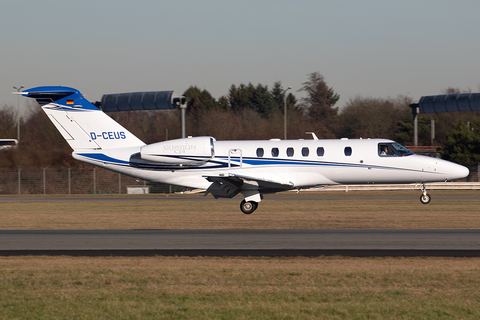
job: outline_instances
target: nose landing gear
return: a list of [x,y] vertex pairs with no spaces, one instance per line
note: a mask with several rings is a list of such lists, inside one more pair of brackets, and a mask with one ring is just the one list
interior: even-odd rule
[[420,200],[422,204],[426,204],[430,203],[431,199],[431,196],[427,193],[425,183],[423,183],[422,191],[422,195],[420,196]]

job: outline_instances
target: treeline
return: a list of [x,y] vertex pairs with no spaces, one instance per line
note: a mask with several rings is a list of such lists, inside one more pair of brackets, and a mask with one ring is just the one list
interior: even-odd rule
[[[183,95],[189,98],[187,109],[187,135],[192,136],[208,135],[220,140],[246,140],[284,138],[284,108],[287,108],[288,139],[309,139],[305,132],[315,132],[319,138],[388,138],[405,145],[412,145],[413,137],[413,119],[410,106],[413,101],[411,97],[399,96],[394,98],[352,97],[340,110],[337,104],[340,97],[319,72],[313,72],[296,92],[300,92],[303,98],[297,99],[293,91],[283,87],[280,81],[275,82],[271,88],[266,85],[252,83],[235,85],[231,85],[227,94],[216,99],[205,89],[192,86],[185,91]],[[0,152],[0,168],[22,168],[55,166],[59,165],[76,167],[85,165],[71,158],[71,149],[44,113],[33,100],[28,100],[29,113],[22,118],[20,143],[17,149]],[[440,151],[443,157],[459,162],[466,163],[480,161],[480,120],[475,113],[445,113],[439,114],[419,115],[419,145],[430,145],[430,119],[435,120],[435,129],[436,135],[434,145],[445,147]],[[112,117],[147,144],[181,137],[179,109],[169,111],[142,111],[109,113]],[[4,106],[0,111],[0,138],[17,138],[17,117],[16,108],[12,106]],[[459,93],[460,89],[448,88],[442,93]]]

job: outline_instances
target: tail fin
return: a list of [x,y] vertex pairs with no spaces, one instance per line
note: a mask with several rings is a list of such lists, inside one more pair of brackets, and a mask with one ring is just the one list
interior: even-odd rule
[[72,148],[75,151],[80,151],[122,148],[140,146],[144,146],[143,142],[95,106],[85,99],[79,91],[73,88],[57,86],[49,86],[47,87],[38,87],[20,92],[24,96],[36,99],[44,111]]

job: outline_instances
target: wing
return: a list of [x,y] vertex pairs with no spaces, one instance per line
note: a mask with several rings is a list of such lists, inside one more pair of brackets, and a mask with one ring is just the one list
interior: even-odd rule
[[231,198],[235,196],[239,193],[246,190],[256,190],[261,193],[273,193],[292,189],[294,185],[292,182],[288,182],[276,181],[258,177],[249,176],[234,174],[230,174],[227,176],[203,176],[212,183],[207,190],[206,194],[211,193],[216,198],[222,197],[223,198]]

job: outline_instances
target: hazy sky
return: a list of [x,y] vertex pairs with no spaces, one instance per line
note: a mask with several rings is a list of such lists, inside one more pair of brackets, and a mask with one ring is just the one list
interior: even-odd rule
[[281,81],[284,87],[292,86],[297,98],[303,94],[296,92],[311,72],[319,71],[331,87],[341,96],[340,107],[357,95],[372,97],[394,97],[405,94],[416,100],[423,95],[438,94],[449,86],[478,92],[480,83],[480,1],[408,0],[399,1],[387,0],[338,0],[334,1],[306,0],[291,1],[255,0],[232,1],[208,0],[147,1],[105,0],[62,1],[50,0],[3,1],[0,13],[0,104],[16,105],[16,97],[10,94],[15,86],[23,85],[27,88],[46,85],[63,85],[77,88],[91,101],[100,100],[103,93],[164,90],[174,90],[181,95],[191,84],[207,90],[216,98],[227,94],[231,84],[249,83],[272,86],[275,81]]

